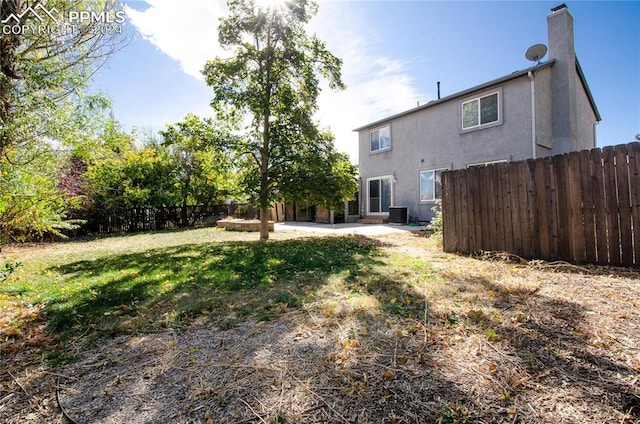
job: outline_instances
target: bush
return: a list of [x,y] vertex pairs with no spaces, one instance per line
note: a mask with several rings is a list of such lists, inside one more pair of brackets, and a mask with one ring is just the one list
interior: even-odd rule
[[431,208],[434,213],[434,217],[433,217],[430,225],[434,235],[442,236],[443,228],[442,217],[442,213],[441,200],[436,200],[436,204]]
[[15,271],[18,267],[22,265],[22,262],[13,261],[12,262],[8,262],[4,264],[4,269],[0,270],[0,283],[1,283],[8,279],[9,275]]
[[430,224],[431,231],[433,231],[432,236],[437,240],[438,246],[442,247],[443,229],[442,212],[441,201],[437,200],[435,205],[431,208],[434,213],[434,216]]

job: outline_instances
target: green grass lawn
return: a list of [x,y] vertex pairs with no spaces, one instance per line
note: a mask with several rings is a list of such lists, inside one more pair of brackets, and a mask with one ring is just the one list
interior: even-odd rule
[[[254,317],[260,320],[267,320],[285,311],[316,300],[316,293],[334,278],[353,283],[353,293],[369,290],[384,293],[391,287],[384,278],[370,279],[363,285],[363,279],[356,276],[370,275],[373,268],[382,263],[379,249],[366,239],[350,237],[321,237],[272,240],[267,243],[254,240],[248,235],[236,235],[215,228],[189,231],[116,237],[94,241],[65,243],[34,249],[16,249],[7,256],[24,264],[0,287],[0,308],[40,305],[41,317],[52,332],[67,336],[90,333],[107,336],[122,332],[148,331],[162,327],[180,326],[197,317],[206,317],[223,326],[231,325],[240,318]],[[15,314],[11,321],[6,317],[2,324],[6,333],[17,333],[37,316],[29,314]],[[396,308],[403,308],[401,300],[392,304]]]

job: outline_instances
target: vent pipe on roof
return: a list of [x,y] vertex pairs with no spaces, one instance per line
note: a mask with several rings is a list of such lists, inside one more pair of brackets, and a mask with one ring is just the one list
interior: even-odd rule
[[437,81],[437,98],[439,101],[441,97],[440,92],[440,81]]

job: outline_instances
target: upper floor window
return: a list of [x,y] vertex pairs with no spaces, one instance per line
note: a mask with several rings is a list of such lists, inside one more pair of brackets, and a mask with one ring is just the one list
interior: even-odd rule
[[499,92],[495,92],[488,95],[476,98],[462,103],[462,129],[464,130],[488,124],[494,123],[499,121]]
[[378,128],[370,132],[370,151],[375,152],[390,149],[391,147],[390,125],[386,125],[386,126]]

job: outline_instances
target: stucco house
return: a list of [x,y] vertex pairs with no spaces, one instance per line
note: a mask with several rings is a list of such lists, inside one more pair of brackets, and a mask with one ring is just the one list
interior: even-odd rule
[[505,161],[512,161],[553,155],[595,147],[595,125],[601,118],[574,50],[573,18],[564,4],[553,9],[547,17],[548,47],[548,59],[525,69],[362,126],[354,130],[359,133],[360,199],[360,214],[362,218],[388,218],[390,207],[398,206],[407,207],[408,216],[421,221],[430,221],[433,215],[432,209],[440,195],[440,173],[444,170],[458,169]]

